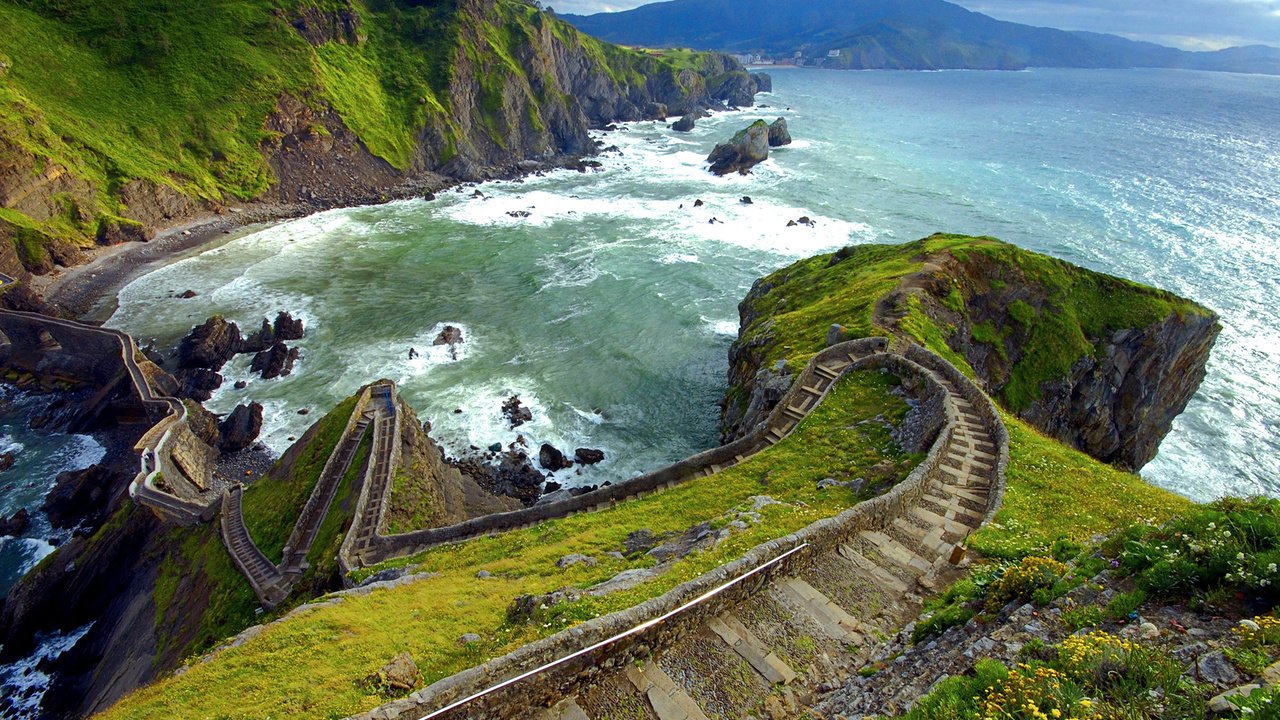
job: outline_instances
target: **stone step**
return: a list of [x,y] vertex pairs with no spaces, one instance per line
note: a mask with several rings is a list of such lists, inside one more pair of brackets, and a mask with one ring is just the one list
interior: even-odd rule
[[762,642],[732,613],[727,613],[721,616],[708,621],[707,626],[771,684],[790,684],[798,675]]
[[921,507],[917,506],[910,509],[910,513],[923,522],[930,526],[939,528],[957,539],[964,539],[973,529],[969,526],[943,516]]
[[653,711],[660,720],[709,720],[697,703],[651,660],[639,667],[632,664],[627,665],[626,675],[631,684],[647,698]]
[[922,528],[909,520],[899,517],[894,520],[892,524],[894,528],[910,537],[923,549],[938,556],[949,554],[951,545],[945,538],[946,532],[944,528],[938,527],[927,529]]
[[922,497],[940,508],[943,512],[944,517],[975,527],[983,519],[981,515],[961,505],[955,500],[925,493]]
[[877,585],[895,594],[901,595],[909,589],[908,585],[896,576],[850,546],[844,545],[838,549],[839,554],[853,563]]
[[802,579],[796,578],[786,578],[774,583],[773,589],[796,606],[833,638],[841,641],[862,644],[861,624],[852,616]]
[[932,564],[921,557],[901,543],[882,532],[876,531],[861,531],[860,536],[874,545],[885,558],[897,564],[901,567],[921,573],[929,572],[932,568]]

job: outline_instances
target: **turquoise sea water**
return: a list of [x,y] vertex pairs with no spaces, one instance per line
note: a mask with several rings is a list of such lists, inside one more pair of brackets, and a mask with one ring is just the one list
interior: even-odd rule
[[[1198,300],[1222,314],[1224,329],[1202,389],[1143,476],[1200,500],[1228,493],[1280,493],[1280,157],[1280,78],[1173,71],[889,72],[860,73],[778,69],[774,92],[757,98],[773,108],[718,114],[682,136],[657,123],[638,123],[602,138],[623,152],[605,155],[601,173],[560,172],[522,182],[491,183],[437,199],[334,211],[240,235],[164,267],[123,289],[112,325],[168,345],[210,314],[220,312],[250,327],[281,308],[300,314],[309,326],[295,375],[282,380],[249,380],[246,356],[226,367],[227,382],[209,405],[220,412],[251,398],[267,405],[267,442],[280,451],[314,419],[297,409],[325,410],[365,382],[393,378],[451,452],[515,438],[498,416],[501,399],[515,391],[533,407],[536,421],[521,428],[531,441],[605,448],[609,459],[582,479],[595,482],[653,468],[714,444],[728,348],[737,330],[736,304],[757,277],[801,257],[855,243],[908,241],[939,230],[992,235],[1087,266],[1163,287]],[[753,119],[786,116],[796,140],[747,177],[715,178],[702,168],[710,147]],[[426,350],[444,322],[462,327],[467,341],[456,359],[436,348],[411,361],[407,349]],[[817,221],[814,229],[784,227],[804,214]],[[189,288],[199,295],[189,301],[168,297]]]

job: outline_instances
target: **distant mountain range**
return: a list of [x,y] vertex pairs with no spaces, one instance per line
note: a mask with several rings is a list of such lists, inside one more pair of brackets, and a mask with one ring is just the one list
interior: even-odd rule
[[792,3],[769,0],[675,0],[642,6],[629,11],[588,15],[560,15],[583,31],[613,43],[654,47],[687,47],[756,54],[773,59],[794,59],[811,66],[854,69],[990,69],[1017,70],[1029,67],[1125,68],[1140,67],[1178,68],[1280,75],[1280,48],[1258,45],[1211,52],[1190,52],[1111,35],[1042,28],[1001,21],[942,0],[804,0]]

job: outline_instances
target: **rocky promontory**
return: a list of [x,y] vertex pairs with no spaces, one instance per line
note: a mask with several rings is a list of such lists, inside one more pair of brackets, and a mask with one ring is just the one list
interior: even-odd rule
[[730,391],[723,408],[722,431],[726,440],[738,437],[755,425],[790,386],[792,368],[823,345],[833,325],[841,325],[844,336],[890,335],[902,341],[924,344],[971,372],[1000,404],[1049,435],[1106,462],[1135,471],[1154,457],[1162,440],[1204,379],[1208,357],[1220,330],[1217,315],[1195,303],[1166,292],[1088,270],[989,238],[939,235],[898,246],[859,246],[800,262],[757,281],[740,307],[741,334],[730,350]]

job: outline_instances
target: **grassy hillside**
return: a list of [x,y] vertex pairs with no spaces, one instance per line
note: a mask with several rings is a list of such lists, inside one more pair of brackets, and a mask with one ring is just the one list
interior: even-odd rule
[[[1095,351],[1101,340],[1117,329],[1142,328],[1172,315],[1210,315],[1207,309],[1167,292],[1089,270],[990,238],[939,234],[914,242],[898,245],[865,245],[803,260],[762,279],[763,292],[753,292],[743,304],[751,323],[743,332],[741,344],[757,344],[762,368],[784,358],[792,369],[802,367],[811,355],[821,349],[830,324],[845,324],[852,336],[887,335],[890,329],[877,324],[876,303],[906,279],[931,265],[951,287],[944,292],[934,283],[927,289],[942,296],[945,308],[965,318],[984,310],[987,296],[1022,293],[1026,299],[1009,302],[1006,315],[973,324],[973,339],[991,345],[998,354],[1010,333],[1021,328],[1027,336],[1022,350],[999,394],[1003,403],[1016,411],[1025,407],[1044,381],[1062,377],[1078,359]],[[916,341],[943,355],[972,377],[973,369],[955,346],[956,326],[937,322],[918,299],[910,296],[898,327]]]
[[[864,498],[845,488],[816,489],[815,477],[865,477],[889,484],[903,478],[920,458],[896,451],[885,425],[856,422],[881,415],[894,422],[905,415],[906,403],[892,393],[894,379],[876,371],[848,375],[794,433],[773,448],[721,473],[608,509],[432,550],[412,558],[390,562],[437,574],[403,587],[345,600],[272,626],[253,639],[206,662],[191,665],[185,673],[136,692],[102,715],[107,718],[179,717],[195,705],[210,718],[341,717],[376,706],[387,700],[360,682],[398,652],[409,651],[429,683],[590,618],[627,607],[660,594],[762,543],[837,513]],[[601,597],[588,597],[556,607],[535,623],[510,621],[505,609],[518,595],[547,593],[566,586],[588,587],[627,569],[652,566],[655,560],[645,555],[620,560],[608,557],[634,529],[679,533],[702,521],[721,528],[738,512],[751,507],[750,497],[763,494],[782,502],[761,509],[762,521],[734,534],[716,548],[675,561],[657,577],[633,589]],[[558,568],[555,561],[570,552],[595,556],[599,565]],[[457,639],[466,632],[480,634],[482,641],[463,645]],[[493,574],[488,580],[475,577],[481,569]]]
[[[553,58],[540,43],[549,33],[572,53],[583,54],[624,98],[657,76],[679,86],[679,71],[689,67],[689,60],[639,54],[597,41],[517,0],[218,0],[212,2],[140,0],[0,0],[0,137],[0,220],[28,267],[40,266],[49,237],[85,246],[108,224],[138,217],[125,190],[134,180],[176,192],[181,197],[211,204],[260,197],[278,183],[264,150],[280,137],[267,123],[283,97],[294,98],[319,118],[331,109],[369,152],[400,173],[439,166],[474,147],[491,146],[518,152],[512,141],[542,136],[575,100],[557,85]],[[315,137],[332,131],[313,119]]]

